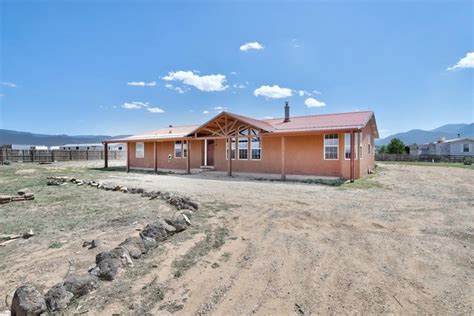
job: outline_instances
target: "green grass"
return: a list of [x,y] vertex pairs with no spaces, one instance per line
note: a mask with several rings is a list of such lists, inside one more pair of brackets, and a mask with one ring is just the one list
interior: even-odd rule
[[437,162],[431,163],[433,162],[420,162],[412,161],[414,162],[396,161],[379,161],[376,163],[387,164],[399,164],[404,165],[425,166],[445,167],[449,167],[460,168],[474,170],[474,164],[469,165],[465,165],[462,163]]
[[48,247],[48,248],[55,249],[61,248],[63,245],[63,243],[61,242],[55,241],[51,243]]

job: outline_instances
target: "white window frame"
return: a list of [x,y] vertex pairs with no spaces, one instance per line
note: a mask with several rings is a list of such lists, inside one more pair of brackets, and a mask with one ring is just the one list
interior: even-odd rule
[[359,133],[359,144],[360,160],[364,159],[363,158],[363,133],[361,130]]
[[135,145],[135,158],[138,159],[143,159],[145,155],[145,143],[143,142],[137,142]]
[[[247,126],[240,126],[238,130],[237,147],[237,159],[240,160],[249,160],[249,130]],[[243,152],[245,149],[246,153],[246,158],[240,158],[240,153],[241,149]],[[240,143],[241,140],[245,141],[246,145],[246,148],[241,148]],[[245,131],[247,132],[244,134],[240,134]]]
[[368,135],[368,155],[369,157],[372,153],[371,147],[372,147],[371,135],[369,133]]
[[[323,147],[324,145],[323,156],[324,160],[339,160],[339,134],[335,133],[330,133],[332,134],[324,134],[323,139]],[[329,147],[335,147],[337,148],[336,153],[336,158],[326,158],[326,148]],[[337,144],[335,146],[334,144],[330,145],[326,145],[326,140],[332,140],[330,139],[335,139],[337,140]],[[334,138],[330,138],[326,139],[326,136],[337,136]]]
[[[461,143],[461,152],[463,153],[467,153],[471,152],[471,144],[467,143],[463,143],[462,145]],[[464,149],[466,145],[468,150],[466,152]]]
[[182,156],[183,158],[187,158],[188,152],[188,141],[186,140],[182,142]]
[[[352,158],[346,158],[346,149],[349,148],[349,152],[350,152],[351,142],[350,137],[351,133],[344,133],[344,158],[345,160],[349,160]],[[357,160],[357,145],[358,147],[356,136],[355,138],[355,133],[354,135],[354,160]],[[349,135],[349,141],[347,144],[346,141],[346,135]]]
[[[183,152],[182,143],[184,142],[180,140],[181,141],[175,141],[174,144],[174,149],[173,147],[174,153],[174,158],[182,158]],[[180,154],[178,157],[176,154],[176,150],[178,149],[180,150]],[[176,146],[179,142],[179,148],[176,147]]]

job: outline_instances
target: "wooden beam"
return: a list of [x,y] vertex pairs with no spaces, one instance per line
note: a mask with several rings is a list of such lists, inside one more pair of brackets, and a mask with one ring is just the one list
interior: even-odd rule
[[[228,146],[228,176],[232,176],[232,138],[230,137],[227,138]],[[236,151],[237,149],[237,143],[236,145]],[[237,151],[236,154],[237,156]]]
[[285,140],[285,136],[282,136],[281,139],[281,178],[282,180],[286,180],[286,155]]
[[132,143],[128,142],[127,143],[127,148],[126,165],[126,172],[128,173],[130,170],[130,144]]
[[187,141],[187,173],[189,174],[191,173],[190,168],[191,170],[191,141]]
[[108,143],[106,142],[102,143],[104,144],[104,168],[108,168]]
[[351,136],[350,138],[351,142],[350,146],[351,150],[350,165],[350,181],[353,182],[354,182],[355,174],[355,161],[354,163],[355,157],[355,145],[354,147],[355,141],[355,137],[354,131],[351,131]]
[[219,128],[223,135],[224,134],[225,135],[226,134],[224,130],[221,126],[218,121],[215,122],[216,124]]
[[157,143],[155,141],[154,144],[154,157],[153,155],[154,159],[154,172],[157,173],[157,155],[158,157],[157,152],[157,145],[156,147]]

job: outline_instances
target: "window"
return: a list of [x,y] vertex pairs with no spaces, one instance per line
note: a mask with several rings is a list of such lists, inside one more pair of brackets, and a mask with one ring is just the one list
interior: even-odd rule
[[327,160],[337,160],[338,158],[338,149],[339,145],[338,134],[325,134],[324,137],[324,159]]
[[136,158],[144,158],[144,143],[142,142],[137,142],[136,145]]
[[248,158],[248,129],[245,127],[241,127],[240,129],[239,127],[238,147],[238,159],[241,160],[247,160]]
[[251,129],[251,144],[250,142],[251,148],[251,159],[254,160],[260,160],[261,158],[261,142],[258,131],[254,129]]
[[188,150],[188,143],[187,141],[183,141],[183,158],[187,158]]
[[[231,148],[232,152],[232,159],[235,160],[236,156],[235,138],[232,138]],[[226,139],[226,160],[228,160],[228,139]]]
[[[345,159],[348,160],[352,159],[351,158],[351,134],[349,133],[345,133],[344,138],[345,155]],[[358,144],[357,143],[357,139],[354,139],[354,155],[354,159],[357,159],[357,148]],[[354,138],[355,138],[356,134],[354,134]]]
[[462,144],[462,152],[470,152],[470,148],[469,144]]
[[181,158],[182,156],[182,141],[175,141],[174,152],[175,159],[176,158]]
[[360,151],[359,149],[360,155],[360,159],[364,158],[363,157],[363,135],[362,131],[360,131],[359,136],[359,145]]

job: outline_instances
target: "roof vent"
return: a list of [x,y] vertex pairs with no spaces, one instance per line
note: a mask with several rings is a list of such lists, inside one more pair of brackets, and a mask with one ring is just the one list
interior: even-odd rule
[[288,101],[286,101],[285,103],[284,112],[285,110],[284,122],[289,122],[290,120],[290,111],[288,103]]

